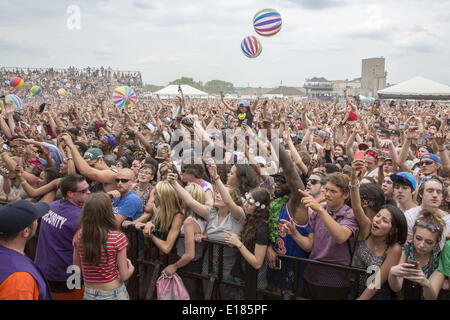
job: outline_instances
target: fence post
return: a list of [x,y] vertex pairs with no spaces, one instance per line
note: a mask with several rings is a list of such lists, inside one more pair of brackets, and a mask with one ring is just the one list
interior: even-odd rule
[[245,262],[245,274],[244,285],[245,283],[244,292],[244,298],[247,300],[256,300],[257,294],[257,286],[258,270],[254,269],[248,262]]

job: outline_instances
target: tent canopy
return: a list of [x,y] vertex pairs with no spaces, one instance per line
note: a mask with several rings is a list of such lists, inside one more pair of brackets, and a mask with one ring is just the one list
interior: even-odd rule
[[446,85],[418,76],[411,79],[390,87],[382,89],[377,92],[380,99],[407,99],[430,100],[450,100],[450,86]]
[[[188,85],[181,85],[182,90],[184,95],[187,96],[206,96],[209,94],[192,87]],[[163,95],[168,96],[175,96],[180,94],[178,91],[178,85],[170,85],[166,87],[155,92],[155,94]]]

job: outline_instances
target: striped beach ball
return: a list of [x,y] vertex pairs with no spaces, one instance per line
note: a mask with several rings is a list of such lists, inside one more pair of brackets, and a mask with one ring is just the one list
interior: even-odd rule
[[6,95],[5,99],[7,103],[13,103],[17,109],[20,109],[22,105],[22,101],[21,100],[18,96],[13,94],[8,94],[10,95]]
[[22,87],[24,85],[24,81],[19,77],[13,77],[12,79],[11,77],[10,84],[11,86],[17,89]]
[[272,36],[278,33],[281,29],[282,24],[282,20],[280,14],[276,10],[272,9],[263,9],[256,13],[253,19],[253,24],[255,30],[259,35],[269,37],[267,36]]
[[247,36],[242,40],[241,44],[241,48],[245,56],[249,58],[255,58],[259,56],[261,54],[262,50],[262,46],[260,41],[254,36]]

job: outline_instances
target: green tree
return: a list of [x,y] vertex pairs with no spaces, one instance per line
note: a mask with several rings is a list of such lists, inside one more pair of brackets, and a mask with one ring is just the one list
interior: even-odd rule
[[211,80],[206,83],[204,87],[205,91],[209,93],[217,93],[217,94],[221,92],[227,93],[231,93],[235,91],[234,85],[232,83],[220,80]]

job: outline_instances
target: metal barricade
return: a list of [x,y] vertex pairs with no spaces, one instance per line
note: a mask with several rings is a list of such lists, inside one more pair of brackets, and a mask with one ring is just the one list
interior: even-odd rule
[[[351,274],[366,274],[366,270],[359,268],[303,258],[281,255],[277,256],[282,260],[281,275],[282,282],[279,290],[270,290],[266,288],[258,288],[258,270],[254,269],[251,265],[245,262],[245,269],[243,283],[236,282],[224,279],[223,272],[223,248],[228,247],[227,243],[204,239],[206,255],[202,256],[208,260],[207,268],[201,273],[190,272],[181,270],[176,272],[183,278],[207,281],[206,291],[204,293],[204,300],[216,300],[225,299],[220,294],[219,286],[223,285],[242,290],[244,300],[277,299],[305,299],[298,285],[299,273],[299,264],[304,263],[308,263],[346,271]],[[156,299],[156,282],[162,271],[169,263],[168,255],[162,255],[154,244],[150,240],[151,246],[145,249],[154,253],[147,258],[138,258],[138,237],[139,231],[132,227],[122,231],[127,235],[129,242],[128,256],[135,267],[135,274],[127,281],[127,288],[131,299],[147,300]],[[288,261],[293,264],[294,273],[292,286],[292,290],[286,289],[288,284],[285,282]],[[218,252],[218,268],[214,271],[213,264],[213,256],[214,252]],[[143,265],[147,267],[145,272],[141,274],[139,265]],[[354,291],[358,289],[359,284],[352,282]],[[142,285],[143,289],[139,287]]]

